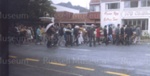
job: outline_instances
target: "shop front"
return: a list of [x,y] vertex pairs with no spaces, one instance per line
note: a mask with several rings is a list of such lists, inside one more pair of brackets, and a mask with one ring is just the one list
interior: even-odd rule
[[122,22],[120,23],[127,25],[131,25],[137,27],[135,26],[140,26],[142,29],[142,35],[146,35],[150,34],[150,11],[148,10],[142,10],[138,9],[140,10],[131,10],[133,11],[129,10],[126,10],[122,12],[122,21],[121,19]]

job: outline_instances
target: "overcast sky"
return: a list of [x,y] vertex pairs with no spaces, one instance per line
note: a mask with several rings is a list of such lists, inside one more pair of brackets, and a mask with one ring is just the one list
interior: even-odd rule
[[89,6],[89,4],[90,0],[52,0],[53,4],[54,3],[66,2],[70,2],[69,1],[74,5],[80,5],[80,6],[88,8]]

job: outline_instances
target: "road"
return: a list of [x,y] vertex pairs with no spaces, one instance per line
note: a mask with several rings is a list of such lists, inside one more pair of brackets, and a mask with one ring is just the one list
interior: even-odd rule
[[102,45],[94,47],[89,47],[86,45],[82,45],[78,47],[77,46],[71,47],[57,47],[49,48],[49,49],[44,45],[35,45],[32,44],[28,45],[23,45],[19,46],[11,45],[9,51],[10,49],[10,61],[9,59],[10,67],[10,76],[150,76],[150,49],[150,45],[144,44],[135,45],[127,46],[123,46],[107,45],[109,46]]

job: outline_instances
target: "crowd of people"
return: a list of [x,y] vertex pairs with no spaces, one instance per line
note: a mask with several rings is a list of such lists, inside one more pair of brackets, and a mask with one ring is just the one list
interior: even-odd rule
[[20,25],[16,25],[16,26],[11,28],[10,31],[10,36],[13,37],[13,40],[9,42],[13,42],[15,44],[20,44],[18,45],[25,44],[34,43],[39,45],[46,44],[48,48],[51,47],[56,46],[60,46],[65,45],[66,47],[69,46],[77,46],[85,44],[91,47],[93,46],[100,45],[103,43],[107,45],[109,44],[122,45],[126,45],[137,44],[137,42],[140,42],[141,33],[141,29],[140,26],[132,27],[129,25],[122,25],[122,27],[119,23],[115,29],[112,25],[107,25],[103,27],[105,28],[101,28],[100,25],[93,25],[95,24],[87,25],[77,25],[73,26],[70,24],[65,25],[63,24],[59,26],[58,25],[54,25],[50,27],[47,31],[45,31],[46,27],[44,26],[38,26],[37,28],[31,27],[33,26],[28,26],[28,27],[21,24]]

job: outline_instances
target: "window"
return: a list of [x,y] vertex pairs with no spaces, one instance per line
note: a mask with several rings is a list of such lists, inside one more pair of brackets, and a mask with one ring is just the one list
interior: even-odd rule
[[141,0],[141,6],[143,7],[147,6],[147,2],[146,1],[148,0]]
[[130,6],[130,1],[125,1],[125,6],[124,4],[125,8],[129,8]]
[[147,6],[150,6],[150,0],[147,0]]
[[124,24],[136,26],[140,26],[142,29],[143,30],[148,30],[148,19],[126,19],[122,21],[124,22]]
[[90,11],[94,11],[94,9],[95,11],[94,6],[90,6]]
[[138,7],[138,1],[125,1],[125,5],[124,3],[125,8],[131,8]]
[[118,3],[110,3],[106,4],[106,6],[107,8],[105,9],[119,9],[120,8],[120,4]]
[[130,5],[132,6],[130,7],[138,7],[138,1],[131,1]]
[[94,5],[90,6],[90,11],[94,12],[92,11],[96,12],[99,12],[100,11],[99,7],[100,9],[99,5]]
[[141,6],[144,7],[150,6],[150,0],[141,0]]

